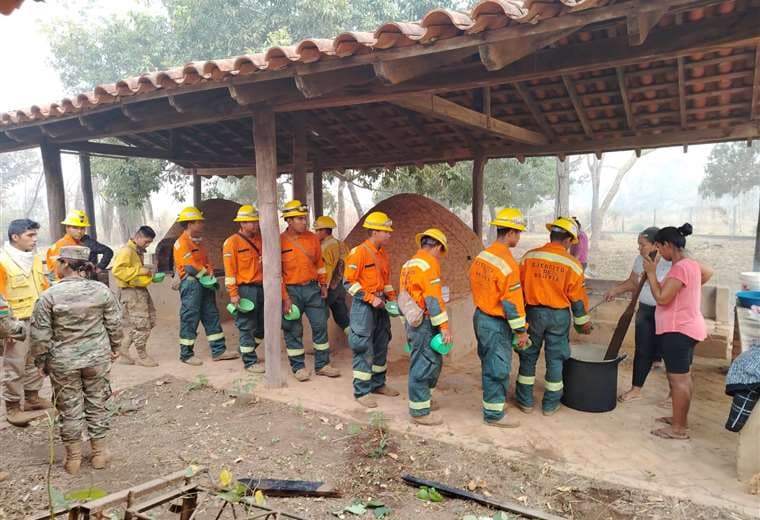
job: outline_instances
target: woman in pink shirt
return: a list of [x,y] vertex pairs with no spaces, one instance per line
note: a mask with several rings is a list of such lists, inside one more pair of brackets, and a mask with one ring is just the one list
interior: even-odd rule
[[657,419],[669,425],[651,432],[660,438],[684,440],[688,439],[687,419],[693,388],[690,370],[695,345],[707,337],[707,330],[701,311],[701,287],[712,275],[711,269],[686,256],[684,252],[686,237],[692,234],[692,226],[687,223],[678,228],[667,227],[660,230],[655,237],[655,243],[660,255],[673,264],[661,285],[656,276],[656,263],[648,258],[644,258],[644,266],[652,293],[657,304],[655,313],[656,331],[665,364],[672,397],[672,416]]

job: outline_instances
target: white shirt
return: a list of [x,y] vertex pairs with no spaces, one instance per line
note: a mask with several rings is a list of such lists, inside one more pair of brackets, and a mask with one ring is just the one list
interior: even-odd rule
[[[656,277],[661,284],[673,264],[661,257],[657,260],[656,271]],[[657,305],[653,295],[648,280],[642,288],[639,297],[639,302],[648,305],[653,306]],[[632,271],[639,276],[644,273],[643,258],[639,255],[635,258]]]

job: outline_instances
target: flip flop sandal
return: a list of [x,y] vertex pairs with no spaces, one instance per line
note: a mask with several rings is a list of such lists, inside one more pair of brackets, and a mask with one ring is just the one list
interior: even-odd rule
[[653,435],[663,439],[676,440],[689,440],[690,438],[688,434],[677,434],[669,428],[662,428],[660,429],[652,430],[650,433]]
[[640,395],[633,397],[625,397],[629,394],[626,393],[622,394],[617,398],[618,402],[622,403],[636,401],[642,399],[641,395]]

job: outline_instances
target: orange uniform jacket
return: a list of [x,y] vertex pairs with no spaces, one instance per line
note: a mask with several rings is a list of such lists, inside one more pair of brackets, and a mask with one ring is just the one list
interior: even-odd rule
[[591,320],[587,313],[589,307],[588,298],[584,283],[583,267],[563,246],[553,243],[548,243],[542,247],[529,251],[524,255],[521,261],[521,277],[526,305],[542,306],[557,309],[572,308],[575,325],[582,325]]
[[54,277],[55,267],[55,261],[52,257],[59,255],[61,247],[70,246],[77,246],[82,244],[66,233],[62,238],[55,242],[48,250],[46,256],[46,263],[48,271],[50,277]]
[[225,274],[225,285],[231,298],[239,296],[238,285],[245,284],[259,284],[263,281],[262,250],[261,236],[257,235],[249,239],[244,238],[239,232],[228,238],[223,245],[223,259]]
[[390,265],[386,251],[382,248],[377,249],[369,239],[361,244],[350,251],[345,260],[344,279],[347,290],[353,297],[371,303],[376,294],[384,294],[388,301],[396,300],[396,293],[390,281]]
[[326,271],[322,255],[321,244],[317,235],[309,231],[298,234],[286,231],[281,234],[282,275],[283,281],[283,297],[287,297],[285,285],[300,285],[316,281],[322,286],[326,285]]
[[470,268],[469,275],[472,294],[475,305],[484,313],[488,315],[507,319],[511,329],[517,332],[524,332],[526,325],[524,300],[521,287],[520,270],[519,265],[512,255],[509,247],[499,242],[495,242],[477,256]]
[[199,277],[206,274],[213,275],[214,270],[205,247],[201,242],[194,242],[185,230],[174,243],[173,257],[174,259],[175,270],[181,279],[184,279],[187,275]]
[[448,316],[442,294],[440,272],[440,265],[437,259],[421,248],[412,258],[403,265],[400,277],[400,290],[406,291],[431,320],[432,325],[444,330],[448,330]]

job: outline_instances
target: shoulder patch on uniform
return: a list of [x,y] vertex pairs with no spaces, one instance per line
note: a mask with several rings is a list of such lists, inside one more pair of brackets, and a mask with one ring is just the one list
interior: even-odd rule
[[181,245],[179,239],[177,239],[174,243],[173,245],[174,249],[180,249]]
[[355,254],[359,248],[358,245],[357,247],[353,247],[350,251],[350,254]]

